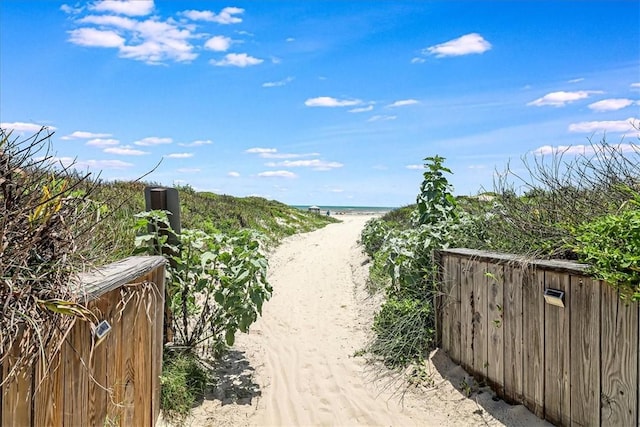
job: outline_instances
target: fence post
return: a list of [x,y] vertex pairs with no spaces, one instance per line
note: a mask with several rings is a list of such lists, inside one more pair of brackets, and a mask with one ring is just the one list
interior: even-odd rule
[[[167,233],[168,238],[167,242],[172,245],[179,248],[179,242],[177,236],[181,231],[180,207],[178,191],[174,188],[147,186],[144,190],[146,211],[155,210],[162,210],[169,211],[172,215],[168,215],[169,219],[169,224],[175,233]],[[163,342],[165,343],[173,341],[173,330],[172,313],[170,307],[169,287],[165,285],[165,300],[164,319]],[[175,268],[175,262],[170,259],[171,266]]]

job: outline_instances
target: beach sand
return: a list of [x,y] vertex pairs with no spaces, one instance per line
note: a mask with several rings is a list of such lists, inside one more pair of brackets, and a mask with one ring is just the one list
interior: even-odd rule
[[[252,326],[249,334],[239,334],[235,346],[218,368],[221,378],[216,391],[195,408],[188,424],[195,426],[497,426],[544,426],[548,424],[537,418],[521,405],[512,406],[499,399],[493,400],[495,394],[488,388],[478,389],[462,368],[452,363],[442,351],[433,352],[425,370],[429,385],[411,388],[402,375],[392,374],[356,355],[371,337],[372,318],[381,298],[370,297],[365,289],[368,265],[357,242],[362,228],[371,215],[343,215],[340,222],[313,232],[288,237],[270,256],[269,279],[274,289],[273,298],[265,304],[263,316]],[[468,399],[463,393],[464,384],[470,384],[473,392]]]

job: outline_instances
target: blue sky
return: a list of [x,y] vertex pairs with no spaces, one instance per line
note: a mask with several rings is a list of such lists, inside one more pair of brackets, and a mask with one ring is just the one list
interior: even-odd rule
[[629,123],[640,119],[640,1],[232,1],[101,1],[75,2],[1,0],[0,11],[0,127],[26,137],[43,124],[54,130],[53,149],[62,163],[75,159],[80,170],[100,171],[103,179],[134,179],[161,163],[147,179],[167,185],[188,184],[197,189],[239,196],[258,195],[292,204],[400,206],[414,201],[421,181],[422,158],[438,154],[444,156],[457,194],[475,195],[483,188],[491,190],[495,169],[502,170],[510,158],[516,165],[523,154],[546,155],[559,147],[574,146],[569,152],[583,150],[590,137],[599,140],[605,132],[609,143],[638,144],[637,133]]

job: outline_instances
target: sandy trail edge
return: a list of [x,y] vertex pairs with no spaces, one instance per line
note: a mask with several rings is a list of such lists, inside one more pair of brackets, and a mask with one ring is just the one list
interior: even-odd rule
[[501,401],[492,401],[493,394],[489,389],[480,389],[468,399],[454,387],[473,382],[460,367],[454,364],[440,351],[434,352],[427,368],[432,380],[433,387],[398,394],[406,389],[402,381],[390,382],[384,379],[376,379],[375,370],[360,357],[352,357],[367,344],[373,314],[378,305],[363,291],[367,275],[365,258],[357,244],[361,229],[370,216],[354,215],[342,217],[343,223],[330,225],[320,230],[287,238],[270,257],[269,279],[274,288],[273,298],[265,306],[263,316],[252,327],[249,335],[240,335],[233,350],[222,364],[223,379],[216,392],[194,410],[188,424],[195,426],[447,426],[477,425],[542,426],[548,424],[537,418],[522,406],[511,406]]

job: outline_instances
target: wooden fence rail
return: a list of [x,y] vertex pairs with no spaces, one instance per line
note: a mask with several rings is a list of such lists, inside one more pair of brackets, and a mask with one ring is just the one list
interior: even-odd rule
[[[80,292],[85,296],[88,308],[97,315],[98,319],[108,321],[113,328],[97,345],[93,344],[91,328],[87,322],[78,320],[72,328],[55,360],[49,361],[50,370],[44,373],[40,362],[18,374],[17,379],[3,385],[0,395],[0,427],[19,426],[154,426],[160,411],[160,378],[162,363],[165,261],[163,257],[130,257],[80,277]],[[0,375],[5,377],[11,368],[10,362],[0,367]]]
[[[537,415],[557,425],[602,426],[640,426],[639,357],[640,328],[638,303],[626,304],[620,300],[617,291],[611,286],[586,276],[584,265],[571,262],[555,261],[526,261],[514,256],[464,249],[443,250],[438,254],[444,291],[439,306],[438,334],[442,347],[454,361],[494,388],[498,395],[509,401],[523,404]],[[545,288],[564,291],[564,308],[546,303],[544,297]]]

